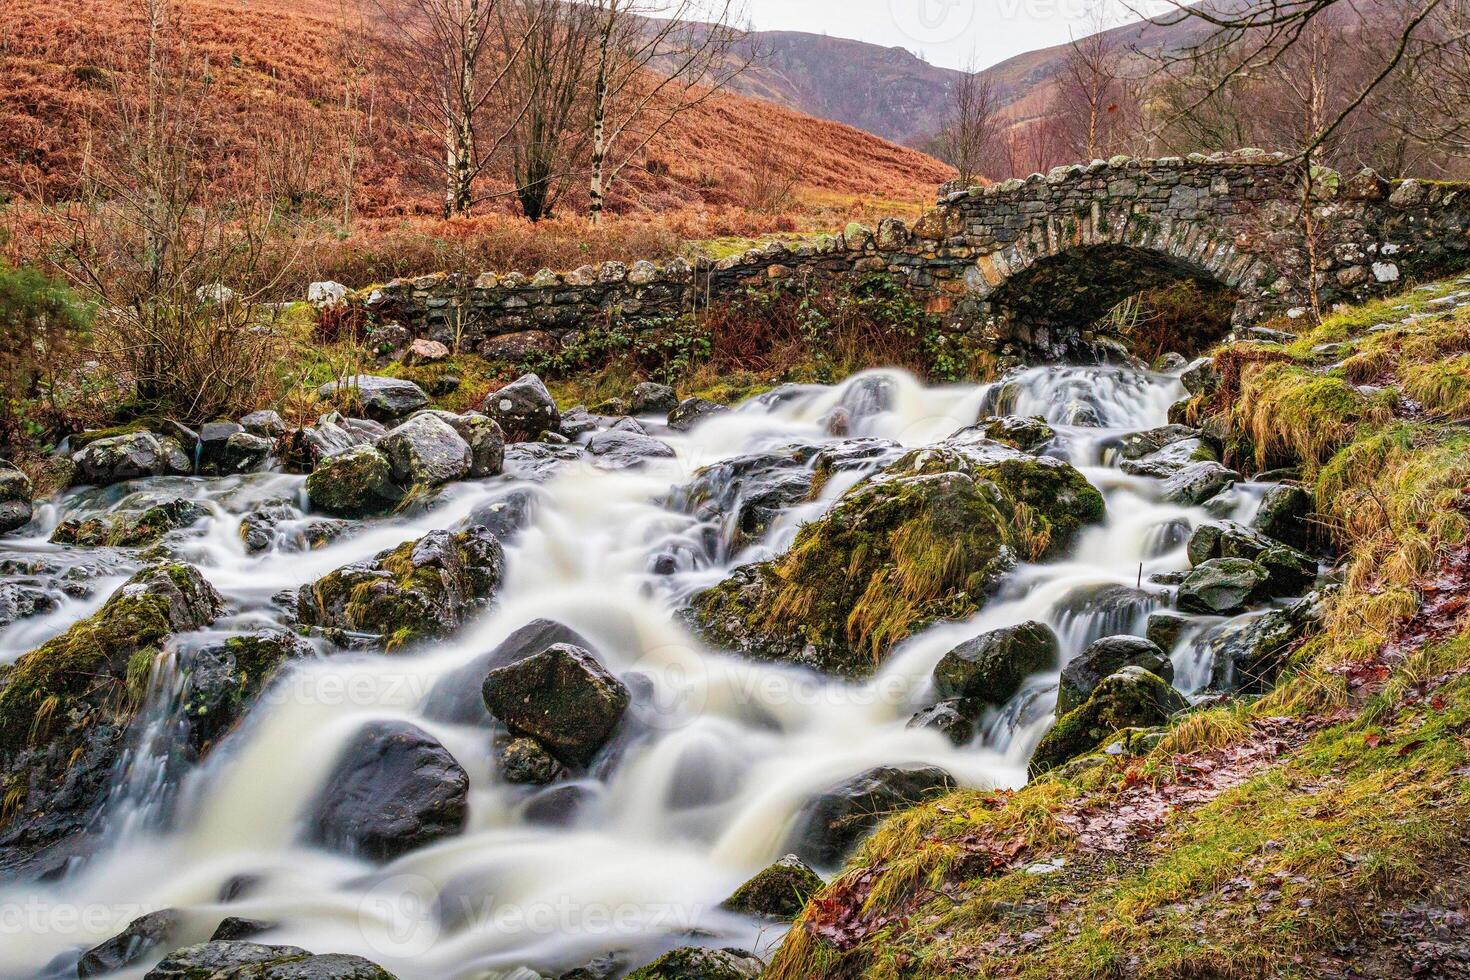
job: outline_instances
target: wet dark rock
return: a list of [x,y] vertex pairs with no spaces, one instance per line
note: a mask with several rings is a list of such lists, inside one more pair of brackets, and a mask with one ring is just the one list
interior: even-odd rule
[[142,916],[132,921],[123,932],[84,953],[77,964],[77,976],[81,978],[101,977],[121,970],[145,959],[149,954],[171,942],[180,929],[182,917],[176,910],[166,909]]
[[642,435],[647,435],[648,431],[638,419],[628,416],[620,416],[608,428],[613,431],[626,432]]
[[384,454],[373,446],[357,445],[324,459],[307,479],[306,490],[313,506],[336,517],[355,519],[383,515],[398,506],[404,498],[404,492],[394,480],[392,465]]
[[933,671],[934,685],[942,698],[976,699],[990,705],[1003,705],[1017,693],[1027,678],[1036,673],[1057,667],[1060,655],[1059,641],[1050,628],[1038,622],[1028,622],[991,631],[964,642],[945,654]]
[[264,920],[231,916],[222,920],[210,938],[210,942],[248,940],[277,928],[279,924]]
[[688,432],[711,417],[727,413],[731,409],[710,400],[696,397],[687,399],[681,402],[669,413],[667,421],[670,428],[679,432]]
[[473,462],[470,446],[450,424],[435,414],[421,413],[400,424],[377,442],[377,449],[388,460],[392,482],[401,487],[433,488],[462,479],[470,474]]
[[477,506],[465,521],[464,526],[483,526],[504,543],[509,544],[532,522],[538,498],[536,491],[525,487],[508,490],[486,503]]
[[391,974],[369,961],[357,956],[341,954],[314,955],[300,947],[263,945],[245,941],[212,941],[177,950],[168,956],[146,975],[145,980],[396,980]]
[[313,806],[307,837],[314,843],[383,862],[444,838],[457,835],[463,828],[467,813],[469,777],[450,753],[429,735],[411,724],[384,721],[367,724],[346,747]]
[[134,479],[170,475],[187,475],[193,473],[193,462],[176,440],[146,432],[133,432],[92,441],[71,457],[75,467],[72,478],[73,484],[103,486]]
[[1129,434],[1122,437],[1117,443],[1120,454],[1125,460],[1139,460],[1159,451],[1170,445],[1187,440],[1195,439],[1200,435],[1198,430],[1185,425],[1171,424],[1165,426]]
[[111,518],[99,517],[78,522],[74,520],[64,521],[54,529],[50,539],[52,543],[97,547],[145,547],[155,544],[171,532],[195,526],[209,515],[209,511],[201,504],[186,499],[174,499],[148,508],[140,513],[119,515]]
[[1186,390],[1193,396],[1213,394],[1219,387],[1221,378],[1212,358],[1202,357],[1190,363],[1182,373],[1180,379]]
[[317,396],[330,401],[342,396],[350,403],[359,405],[368,418],[381,423],[392,423],[428,406],[429,397],[416,383],[403,379],[369,375],[357,375],[340,382],[335,381],[321,387]]
[[0,629],[24,619],[54,611],[62,604],[60,595],[42,586],[17,582],[2,582],[0,586]]
[[711,949],[700,947],[686,947],[667,953],[651,963],[628,974],[625,980],[757,980],[764,969],[764,962],[750,953],[735,948]]
[[179,698],[179,712],[186,729],[185,740],[196,755],[201,755],[241,719],[255,699],[285,663],[311,657],[314,652],[311,646],[294,633],[279,629],[263,629],[253,633],[237,636],[190,651],[184,657],[184,677]]
[[956,698],[939,702],[916,713],[907,724],[907,728],[930,728],[943,734],[956,746],[965,745],[973,738],[976,724],[987,708],[986,702],[975,699]]
[[549,785],[565,777],[568,771],[539,743],[529,737],[502,739],[495,747],[495,761],[497,770],[504,781],[514,785]]
[[1164,680],[1140,667],[1130,666],[1102,680],[1083,704],[1060,717],[1042,739],[1034,753],[1029,768],[1033,776],[1046,772],[1098,747],[1101,742],[1121,729],[1154,727],[1166,723],[1173,714],[1188,707],[1187,701]]
[[1125,459],[1119,466],[1126,474],[1160,479],[1166,479],[1197,463],[1217,461],[1216,453],[1200,439],[1185,439],[1170,444],[1139,459]]
[[241,519],[239,534],[247,552],[255,554],[273,549],[288,552],[317,550],[345,537],[354,530],[355,525],[349,521],[331,518],[303,516],[291,503],[283,501],[267,501]]
[[1070,591],[1058,604],[1056,613],[1060,629],[1076,642],[1085,644],[1104,637],[1134,632],[1141,619],[1167,600],[1167,592],[1117,583],[1099,583],[1079,586]]
[[481,410],[500,425],[508,441],[525,442],[539,438],[543,432],[557,433],[560,427],[561,417],[554,400],[539,377],[534,374],[526,374],[487,397]]
[[1004,416],[983,418],[979,423],[988,438],[1024,452],[1033,453],[1045,448],[1056,436],[1055,430],[1044,419],[1037,417]]
[[274,446],[274,439],[250,433],[239,422],[210,422],[200,428],[197,455],[199,474],[205,476],[224,476],[250,472],[259,468],[265,463]]
[[23,527],[32,520],[33,510],[32,500],[33,492],[30,480],[23,472],[6,461],[0,459],[0,534],[5,534]]
[[424,707],[426,716],[432,720],[460,724],[487,724],[492,718],[486,708],[482,692],[483,681],[491,671],[518,662],[558,644],[563,644],[587,650],[595,649],[594,645],[580,634],[560,623],[543,619],[537,619],[519,628],[488,652],[473,659],[470,663],[447,674],[433,688]]
[[553,444],[544,442],[508,444],[505,451],[504,472],[511,477],[532,482],[543,482],[550,478],[568,463],[585,460],[586,454],[582,447],[565,444]]
[[622,682],[607,672],[588,650],[567,644],[556,644],[511,664],[491,670],[484,680],[482,691],[487,709],[515,732],[535,739],[563,764],[578,768],[586,767],[610,738],[631,701],[630,691]]
[[824,880],[809,866],[794,854],[785,856],[759,873],[739,888],[722,904],[723,908],[745,915],[782,921],[791,921],[798,915],[810,897],[824,887]]
[[643,382],[633,388],[628,400],[628,413],[634,415],[666,415],[678,407],[679,400],[673,388],[668,386],[652,382]]
[[1166,652],[1172,651],[1190,624],[1190,618],[1165,610],[1152,613],[1148,618],[1146,630],[1147,639]]
[[1249,605],[1269,598],[1267,586],[1269,576],[1265,567],[1245,559],[1221,558],[1208,560],[1198,566],[1187,576],[1178,593],[1178,606],[1181,611],[1215,615],[1226,615],[1242,611]]
[[588,450],[598,461],[598,465],[605,468],[620,469],[634,468],[642,465],[649,458],[671,458],[675,456],[674,450],[667,444],[650,436],[632,432],[610,429],[593,435],[587,445]]
[[1280,484],[1267,490],[1263,497],[1258,511],[1251,523],[1252,528],[1271,538],[1303,551],[1311,550],[1315,543],[1316,534],[1310,520],[1316,508],[1312,494],[1300,487]]
[[605,426],[606,421],[605,417],[589,413],[585,407],[578,406],[562,413],[559,432],[563,435],[574,440],[597,431]]
[[1217,691],[1248,694],[1261,694],[1270,690],[1298,642],[1321,629],[1325,613],[1325,600],[1332,592],[1325,590],[1307,596],[1282,609],[1274,609],[1246,621],[1223,624],[1203,640],[1213,660],[1211,686]]
[[695,473],[692,480],[671,494],[671,506],[719,526],[721,553],[713,557],[723,557],[762,537],[783,511],[809,498],[814,479],[808,463],[819,452],[815,447],[800,446],[777,451],[739,456],[704,467]]
[[1166,352],[1155,359],[1150,366],[1151,370],[1161,373],[1171,373],[1182,370],[1187,367],[1189,362],[1182,354],[1175,352]]
[[1206,461],[1194,463],[1185,467],[1166,479],[1162,488],[1164,498],[1173,502],[1188,505],[1200,505],[1237,482],[1240,475],[1217,462]]
[[1243,558],[1252,560],[1276,543],[1269,537],[1235,522],[1227,521],[1217,521],[1199,525],[1191,537],[1187,551],[1191,564],[1196,566],[1214,558]]
[[832,867],[840,864],[854,846],[886,816],[896,811],[911,807],[954,790],[957,784],[946,770],[930,766],[880,766],[866,771],[834,786],[803,807],[798,817],[791,850],[799,857],[819,867]]
[[1165,651],[1152,641],[1141,637],[1121,635],[1102,638],[1093,642],[1080,654],[1071,660],[1062,671],[1057,700],[1057,714],[1063,715],[1081,706],[1104,679],[1129,666],[1141,667],[1166,681],[1173,681],[1174,668]]
[[573,825],[587,807],[598,798],[598,791],[586,782],[558,784],[542,790],[529,798],[522,807],[521,814],[527,823],[543,826],[564,827]]
[[460,532],[436,531],[365,560],[336,570],[297,592],[296,612],[302,624],[380,636],[391,651],[422,640],[448,636],[496,596],[504,573],[504,555],[498,540],[483,528],[473,527]]

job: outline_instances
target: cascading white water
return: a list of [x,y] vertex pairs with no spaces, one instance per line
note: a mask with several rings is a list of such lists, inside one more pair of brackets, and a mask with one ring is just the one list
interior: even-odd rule
[[[1068,659],[1101,634],[1140,631],[1148,613],[1170,598],[1149,576],[1186,567],[1182,535],[1158,530],[1193,525],[1213,515],[1160,501],[1159,483],[1108,466],[1107,442],[1123,433],[1159,426],[1182,391],[1175,378],[1117,368],[1041,368],[997,385],[928,388],[899,371],[869,372],[838,387],[789,389],[712,419],[691,434],[661,433],[678,456],[618,472],[568,462],[537,483],[528,473],[449,487],[431,511],[371,524],[319,551],[247,553],[238,534],[242,514],[265,500],[303,501],[302,478],[275,474],[212,480],[152,481],[149,498],[188,496],[208,503],[212,519],[179,548],[232,603],[214,630],[241,630],[273,620],[271,596],[436,528],[452,527],[515,484],[535,488],[534,520],[508,549],[507,579],[495,607],[452,638],[416,655],[334,654],[293,666],[204,764],[180,779],[166,761],[170,684],[159,680],[142,722],[108,817],[112,835],[103,852],[61,881],[0,889],[0,908],[22,910],[0,945],[0,976],[32,976],[56,954],[107,939],[139,913],[169,907],[195,914],[204,938],[224,914],[279,923],[262,941],[361,954],[407,980],[518,976],[528,967],[553,975],[614,950],[636,963],[693,940],[765,950],[781,935],[717,908],[736,886],[782,853],[794,816],[806,800],[844,778],[879,764],[933,763],[971,787],[1019,786],[1027,759],[1052,717],[1056,675],[1036,677],[1012,703],[985,720],[974,743],[957,749],[942,734],[905,724],[928,700],[932,667],[954,645],[983,631],[1035,619],[1056,629]],[[770,556],[863,474],[843,472],[825,484],[821,500],[788,508],[755,540],[711,562],[700,520],[669,506],[670,492],[703,466],[759,451],[840,441],[828,434],[840,408],[847,438],[871,437],[910,447],[936,442],[992,411],[1047,417],[1058,428],[1058,448],[1107,496],[1108,521],[1085,532],[1062,561],[1016,569],[983,611],[968,621],[939,625],[905,642],[867,683],[846,683],[707,650],[679,624],[674,609],[688,595],[721,579],[734,564]],[[436,683],[536,617],[562,622],[590,640],[610,672],[649,679],[657,710],[639,710],[639,730],[565,826],[531,823],[524,815],[524,793],[496,781],[487,729],[438,721],[423,709]],[[409,720],[443,743],[471,775],[471,814],[464,834],[379,866],[307,846],[299,841],[302,821],[345,742],[368,720]],[[94,595],[0,632],[0,662],[7,662],[95,609],[128,567],[119,562],[99,574]],[[67,499],[41,522],[46,531],[63,517],[141,502],[112,492]],[[1180,652],[1180,687],[1196,691],[1209,676],[1189,648]],[[1238,488],[1235,518],[1248,517],[1259,496],[1248,486]],[[55,558],[61,551],[39,539],[19,542],[20,551]],[[650,571],[660,554],[683,555],[668,575]],[[221,896],[248,877],[244,898],[225,903]]]

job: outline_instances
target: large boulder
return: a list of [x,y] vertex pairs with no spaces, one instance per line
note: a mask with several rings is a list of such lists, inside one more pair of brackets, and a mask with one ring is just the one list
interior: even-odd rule
[[1300,487],[1280,483],[1267,490],[1251,523],[1251,528],[1302,551],[1311,550],[1315,544],[1316,532],[1311,522],[1315,509],[1315,501],[1311,493]]
[[100,610],[0,671],[0,781],[12,794],[9,820],[0,830],[0,867],[18,866],[35,858],[44,849],[74,843],[91,823],[106,796],[125,743],[125,732],[145,693],[154,662],[172,635],[201,629],[221,613],[225,602],[193,566],[163,563],[137,572],[106,601]]
[[600,467],[614,469],[629,469],[643,465],[648,458],[671,458],[675,456],[674,450],[666,443],[647,435],[634,432],[611,429],[594,434],[587,444],[588,452],[597,459]]
[[244,941],[211,941],[177,950],[166,957],[145,976],[144,980],[395,980],[393,975],[367,960],[354,955],[338,954],[315,955],[299,947],[265,945]]
[[73,484],[103,486],[134,479],[170,475],[187,475],[193,472],[193,462],[176,440],[149,432],[135,432],[97,439],[71,456],[75,466],[72,478]]
[[307,493],[314,507],[336,517],[357,519],[385,514],[403,502],[405,492],[394,480],[392,464],[380,450],[370,445],[355,445],[322,460],[306,481]]
[[722,904],[723,908],[745,915],[781,921],[791,921],[797,916],[810,898],[824,887],[824,882],[820,875],[793,853],[786,856],[766,868],[744,884]]
[[684,400],[669,412],[667,419],[669,427],[675,431],[688,432],[707,419],[730,412],[728,407],[704,398],[695,397]]
[[1202,440],[1191,438],[1171,443],[1139,459],[1126,459],[1119,465],[1123,471],[1131,475],[1166,479],[1197,463],[1218,461],[1214,450]]
[[1219,558],[1203,562],[1186,577],[1179,589],[1177,603],[1181,611],[1213,615],[1228,615],[1244,611],[1249,605],[1270,598],[1267,586],[1270,576],[1266,568],[1247,559]]
[[498,475],[502,472],[505,447],[505,435],[499,424],[489,417],[478,412],[469,412],[446,420],[470,447],[471,455],[470,478],[481,479]]
[[181,915],[172,908],[142,915],[135,919],[119,934],[84,952],[77,963],[77,977],[82,978],[102,977],[138,963],[173,940],[180,930]]
[[347,745],[314,804],[307,835],[311,842],[384,862],[432,842],[461,833],[467,816],[469,779],[464,769],[444,747],[419,728],[403,723],[383,721],[366,724]]
[[1233,693],[1260,694],[1270,690],[1298,642],[1320,629],[1326,613],[1326,600],[1333,594],[1328,590],[1322,590],[1297,601],[1284,609],[1273,609],[1244,621],[1233,621],[1223,624],[1204,638],[1203,642],[1210,655],[1212,665],[1211,686],[1214,690]]
[[1141,637],[1120,635],[1102,638],[1092,643],[1080,654],[1068,663],[1062,672],[1057,700],[1057,715],[1064,715],[1082,704],[1105,678],[1129,666],[1140,667],[1171,683],[1174,675],[1173,664],[1163,649],[1153,642]]
[[271,628],[229,637],[186,652],[184,656],[184,675],[178,700],[183,740],[196,755],[202,755],[240,720],[257,697],[285,663],[311,657],[314,651],[310,645],[293,632]]
[[1042,449],[1056,438],[1055,430],[1041,417],[1004,416],[983,418],[980,423],[986,435],[994,440],[1023,452],[1033,453]]
[[1200,431],[1184,425],[1172,424],[1152,429],[1131,433],[1121,437],[1117,444],[1121,456],[1126,460],[1140,460],[1172,444],[1197,438]]
[[1150,727],[1164,724],[1176,712],[1188,708],[1188,702],[1164,680],[1140,667],[1130,666],[1104,679],[1092,692],[1086,702],[1060,717],[1039,743],[1030,762],[1032,776],[1051,770],[1078,756],[1093,750],[1104,739],[1121,729]]
[[329,400],[344,399],[359,406],[367,417],[380,423],[391,423],[411,415],[428,405],[429,397],[417,384],[409,380],[369,375],[359,375],[340,381],[335,381],[321,387],[318,391],[319,397]]
[[0,534],[5,534],[23,527],[30,522],[33,513],[32,500],[33,492],[31,482],[23,472],[6,461],[0,459]]
[[712,949],[701,947],[684,947],[667,953],[651,963],[628,974],[624,980],[757,980],[764,969],[764,962],[752,954],[736,948]]
[[653,382],[644,382],[634,387],[628,401],[628,413],[634,415],[666,415],[678,406],[679,400],[673,387]]
[[423,640],[447,636],[493,599],[501,584],[504,571],[503,551],[497,539],[482,527],[472,527],[460,532],[436,531],[379,554],[372,559],[339,568],[297,592],[296,611],[302,624],[355,634],[371,634],[381,638],[388,650],[396,650]]
[[632,699],[629,690],[620,680],[608,673],[588,650],[566,644],[556,644],[512,664],[492,670],[484,680],[482,691],[487,710],[516,733],[536,739],[561,763],[574,768],[585,768],[610,738]]
[[538,440],[543,432],[558,432],[560,425],[560,414],[554,400],[539,377],[534,374],[527,374],[488,396],[481,409],[499,424],[508,440],[518,442]]
[[911,452],[878,475],[846,492],[824,518],[805,524],[786,555],[738,569],[722,583],[696,596],[687,617],[709,641],[760,659],[797,663],[841,676],[869,676],[897,642],[935,620],[967,617],[979,609],[1000,577],[1020,560],[1039,560],[1060,554],[1083,527],[1104,517],[1104,498],[1071,466],[1055,459],[1031,457],[987,440],[976,441],[967,435],[965,440]]
[[945,654],[933,671],[935,687],[941,698],[976,699],[984,703],[997,706],[1003,705],[1017,693],[1026,679],[1036,673],[1054,668],[1059,664],[1060,644],[1052,630],[1043,624],[1034,621],[991,631],[964,642]]
[[1240,475],[1217,462],[1204,461],[1190,464],[1174,473],[1165,480],[1162,490],[1164,498],[1170,501],[1190,506],[1199,505],[1234,485]]
[[457,724],[480,725],[491,721],[482,693],[483,680],[491,671],[517,662],[561,644],[588,650],[594,649],[593,644],[577,632],[560,623],[543,619],[537,619],[517,629],[488,652],[476,657],[463,667],[446,674],[433,688],[424,706],[425,716],[432,720]]
[[819,867],[835,867],[887,815],[953,791],[957,785],[949,772],[934,766],[880,766],[863,772],[832,787],[804,806],[796,820],[791,849],[799,857]]
[[225,476],[253,471],[265,463],[275,445],[273,439],[248,432],[240,422],[210,422],[201,427],[198,436],[196,456],[199,475],[207,476]]
[[392,430],[377,443],[377,449],[388,460],[392,481],[400,487],[433,488],[461,479],[470,473],[474,461],[470,446],[453,427],[435,414],[421,413],[407,420]]

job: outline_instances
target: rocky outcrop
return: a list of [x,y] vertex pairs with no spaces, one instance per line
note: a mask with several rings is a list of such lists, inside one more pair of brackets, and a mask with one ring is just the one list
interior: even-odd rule
[[469,444],[442,417],[429,413],[423,413],[414,416],[392,430],[378,442],[376,448],[388,461],[392,481],[400,487],[433,488],[461,479],[470,474],[473,458]]
[[469,776],[446,749],[419,728],[400,722],[375,722],[365,726],[348,744],[313,806],[307,836],[312,842],[384,862],[440,839],[460,833],[468,813]]
[[501,544],[484,528],[473,527],[460,532],[437,531],[378,554],[375,558],[340,568],[296,593],[296,612],[301,624],[349,634],[366,634],[377,638],[391,651],[425,640],[449,635],[493,599],[500,586],[505,566]]
[[790,847],[797,856],[819,867],[835,867],[887,815],[952,791],[957,785],[948,772],[936,767],[910,766],[881,766],[866,771],[834,786],[806,805],[798,815]]
[[356,445],[324,458],[307,479],[306,490],[313,506],[329,515],[350,519],[359,519],[385,514],[403,502],[405,493],[394,480],[392,464],[381,451],[371,445]]
[[264,629],[232,637],[184,652],[184,677],[179,695],[179,714],[183,729],[180,735],[196,756],[202,755],[244,717],[246,712],[284,664],[313,656],[313,648],[296,634],[282,629]]
[[609,674],[589,651],[568,644],[555,644],[516,662],[490,671],[483,682],[483,696],[488,711],[514,732],[534,739],[561,763],[574,768],[585,768],[612,736],[632,698],[625,684]]
[[709,641],[760,659],[801,664],[835,674],[858,677],[872,673],[896,642],[934,620],[967,616],[978,610],[1001,575],[1021,560],[1039,560],[1061,552],[1081,528],[1104,517],[1103,497],[1074,468],[1058,460],[1028,456],[968,432],[949,442],[913,452],[845,494],[825,517],[805,525],[785,556],[736,570],[726,581],[694,598],[689,614],[691,622]]
[[108,975],[140,962],[159,949],[167,946],[180,930],[181,914],[171,909],[166,909],[142,916],[134,920],[120,933],[83,953],[78,962],[76,975],[80,978],[93,978]]
[[1249,605],[1269,599],[1267,584],[1270,575],[1264,567],[1246,559],[1222,558],[1204,561],[1190,573],[1179,588],[1178,605],[1182,611],[1213,615],[1226,615],[1244,611]]
[[482,686],[487,675],[494,670],[517,662],[561,644],[593,651],[595,646],[580,634],[559,622],[537,619],[517,629],[493,648],[442,678],[431,691],[424,708],[427,717],[435,720],[459,724],[488,724],[491,719],[484,702]]

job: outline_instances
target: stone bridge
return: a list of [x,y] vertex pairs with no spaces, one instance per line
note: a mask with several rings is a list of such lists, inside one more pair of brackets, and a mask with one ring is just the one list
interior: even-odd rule
[[903,278],[954,330],[977,332],[996,347],[1051,359],[1092,354],[1090,327],[1120,302],[1143,290],[1187,279],[1231,297],[1237,327],[1304,313],[1315,296],[1323,307],[1391,292],[1409,282],[1441,276],[1470,265],[1470,185],[1407,180],[1390,182],[1367,170],[1351,177],[1319,171],[1304,209],[1303,170],[1279,156],[1246,150],[1230,154],[1149,160],[1118,158],[948,194],[911,226],[892,218],[871,229],[852,224],[842,234],[767,245],[722,261],[607,263],[567,273],[440,275],[390,282],[368,296],[369,309],[418,333],[495,357],[562,343],[569,334],[609,322],[639,323],[695,311],[758,284],[791,279],[822,281],[877,273]]

